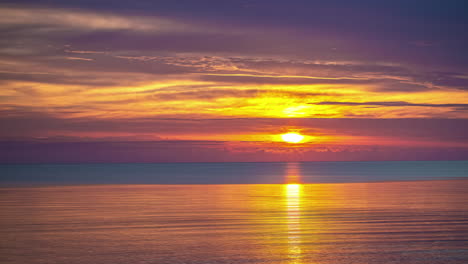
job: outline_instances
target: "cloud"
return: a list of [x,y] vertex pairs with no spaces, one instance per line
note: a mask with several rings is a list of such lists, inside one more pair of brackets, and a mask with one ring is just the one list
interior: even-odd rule
[[468,110],[468,104],[439,104],[417,103],[410,103],[402,101],[375,102],[335,102],[326,101],[322,102],[312,103],[310,104],[321,105],[334,105],[357,106],[373,106],[396,107],[423,107],[444,108],[455,108],[459,109]]
[[66,57],[66,59],[71,60],[76,60],[89,61],[93,61],[94,59],[87,58],[77,57]]
[[441,87],[452,88],[468,91],[468,77],[467,75],[457,74],[451,73],[453,74],[443,74],[445,75],[439,74],[432,82],[433,84]]
[[358,77],[364,74],[368,75],[372,73],[376,74],[387,75],[395,74],[396,76],[400,76],[403,74],[408,74],[408,69],[400,65],[382,63],[354,61],[334,60],[310,60],[290,59],[258,58],[231,58],[231,60],[238,68],[243,69],[250,70],[254,69],[264,73],[283,73],[283,75],[312,75],[316,76],[336,78],[344,76]]
[[392,79],[385,76],[359,77],[352,77],[360,73],[355,73],[347,77],[333,77],[333,78],[309,76],[276,76],[233,74],[206,74],[201,76],[201,80],[225,83],[250,84],[290,85],[350,85],[361,90],[371,90],[379,92],[421,92],[431,90],[427,85],[414,83]]
[[[361,85],[378,92],[421,92],[437,88],[466,89],[466,83],[460,72],[452,75],[435,76],[399,61],[388,61],[349,55],[354,54],[353,50],[345,49],[331,50],[333,44],[349,46],[358,49],[364,49],[352,40],[335,39],[331,41],[319,34],[312,38],[305,34],[290,34],[293,28],[280,28],[269,25],[262,27],[238,23],[234,24],[193,18],[188,20],[176,15],[161,16],[144,12],[138,16],[122,12],[116,13],[85,9],[47,8],[24,6],[0,7],[0,30],[5,37],[0,41],[0,55],[15,61],[26,61],[50,71],[60,69],[85,72],[91,76],[87,81],[80,77],[67,79],[50,73],[49,77],[52,83],[101,84],[109,81],[88,80],[100,78],[93,71],[104,73],[121,72],[159,75],[199,73],[201,78],[208,81],[243,84],[283,84],[288,85],[339,84],[352,84]],[[28,80],[28,76],[17,74],[16,78]],[[41,76],[31,76],[30,79],[40,79],[40,82],[45,82]],[[6,78],[15,78],[12,74]]]
[[150,95],[139,100],[157,100],[158,102],[173,101],[198,100],[200,102],[222,99],[227,99],[231,98],[236,99],[243,99],[241,98],[251,99],[262,98],[262,96],[270,98],[282,98],[299,99],[329,96],[337,97],[341,95],[338,93],[314,92],[288,91],[284,90],[285,91],[270,89],[240,89],[236,87],[228,88],[206,85],[200,85],[198,86],[170,86],[166,88],[142,91],[141,93]]
[[78,85],[89,85],[94,87],[101,86],[111,86],[120,84],[124,83],[121,80],[111,77],[100,76],[102,78],[89,78],[89,75],[83,74],[68,74],[52,73],[36,74],[32,73],[0,72],[0,83],[8,84],[9,82],[14,81],[29,82],[49,84],[55,84]]
[[20,26],[32,26],[45,28],[49,30],[68,29],[72,28],[82,30],[94,31],[99,30],[125,30],[149,32],[183,32],[197,30],[192,24],[188,24],[176,21],[170,19],[154,17],[130,16],[117,15],[109,13],[101,12],[100,13],[87,10],[49,8],[12,7],[0,7],[0,25],[9,27]]
[[159,99],[163,101],[184,100],[211,100],[216,99],[233,97],[238,98],[244,98],[255,97],[260,91],[256,89],[249,89],[245,90],[239,89],[206,89],[201,90],[197,90],[193,91],[164,93],[156,93],[150,96],[154,99]]
[[375,91],[382,92],[393,92],[391,93],[400,92],[421,92],[433,90],[433,87],[432,87],[426,83],[416,83],[408,81],[401,81],[390,79],[384,79],[373,87],[374,92]]
[[202,75],[200,79],[207,81],[212,81],[228,83],[258,84],[290,84],[303,85],[326,84],[366,84],[375,83],[375,80],[352,78],[323,78],[317,77],[295,76],[270,76],[233,74],[211,74],[209,75]]

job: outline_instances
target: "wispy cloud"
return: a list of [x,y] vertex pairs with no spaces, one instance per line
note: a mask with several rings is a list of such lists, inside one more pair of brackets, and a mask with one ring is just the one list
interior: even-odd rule
[[5,27],[22,26],[29,26],[37,28],[40,30],[56,30],[70,28],[95,31],[98,30],[125,30],[149,32],[184,32],[197,31],[196,27],[190,24],[172,20],[172,19],[163,18],[122,15],[100,12],[101,13],[86,10],[48,8],[32,8],[10,7],[0,7],[0,24]]
[[468,110],[468,104],[439,104],[417,103],[410,103],[402,101],[377,102],[339,102],[323,101],[325,102],[320,102],[314,103],[312,104],[321,105],[335,105],[358,106],[374,106],[397,107],[424,107],[445,108],[453,108],[451,107]]
[[77,57],[66,57],[66,59],[71,60],[78,60],[89,61],[93,61],[94,59],[87,58]]

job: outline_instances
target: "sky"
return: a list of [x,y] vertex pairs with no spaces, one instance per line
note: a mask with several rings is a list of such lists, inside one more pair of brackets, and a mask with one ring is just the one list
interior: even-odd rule
[[[85,162],[201,162],[411,160],[467,160],[468,156],[468,35],[467,2],[454,0],[374,1],[253,0],[233,1],[184,0],[176,1],[96,1],[17,0],[1,2],[0,9],[0,163]],[[305,137],[300,143],[286,143],[280,136],[285,133],[298,133]]]

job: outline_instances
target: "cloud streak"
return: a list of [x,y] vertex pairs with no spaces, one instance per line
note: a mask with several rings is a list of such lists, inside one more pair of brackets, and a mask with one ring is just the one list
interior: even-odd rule
[[323,101],[325,102],[320,102],[314,103],[312,104],[321,105],[334,105],[357,106],[373,106],[396,107],[423,107],[444,108],[456,108],[466,110],[468,110],[468,104],[439,104],[417,103],[410,103],[402,101],[382,102],[339,102]]
[[197,31],[196,27],[192,25],[164,18],[133,16],[125,16],[102,12],[95,12],[82,10],[70,9],[28,8],[10,7],[0,7],[0,24],[7,27],[22,26],[33,26],[49,30],[70,29],[86,30],[87,31],[109,30],[113,31],[120,30],[125,30],[149,32],[155,33],[158,32],[186,32]]

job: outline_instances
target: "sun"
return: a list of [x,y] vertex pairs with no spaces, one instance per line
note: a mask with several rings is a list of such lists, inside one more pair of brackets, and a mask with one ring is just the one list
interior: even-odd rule
[[291,133],[282,134],[281,137],[283,141],[290,143],[298,143],[304,140],[304,136],[297,133],[289,132]]

